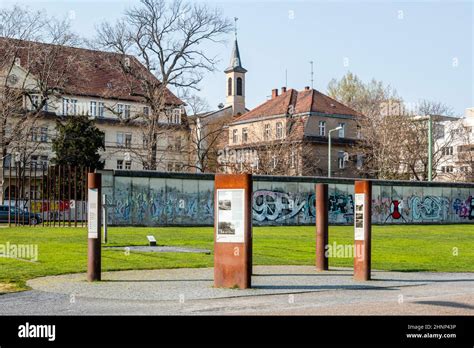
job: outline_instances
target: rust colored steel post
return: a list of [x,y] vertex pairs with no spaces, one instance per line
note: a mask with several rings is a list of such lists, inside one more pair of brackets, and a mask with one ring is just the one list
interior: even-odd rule
[[224,174],[215,174],[215,196],[214,200],[215,204],[214,227],[214,286],[222,288],[238,288],[243,289],[251,287],[252,264],[252,216],[251,212],[252,206],[252,174],[238,174],[234,175]]
[[326,255],[326,247],[328,243],[328,184],[318,183],[316,186],[316,271],[323,271],[328,270],[328,258]]
[[355,248],[354,267],[354,280],[366,281],[371,279],[371,215],[372,211],[371,207],[372,199],[372,181],[355,181],[355,191],[354,226],[355,233],[354,244]]
[[87,279],[89,282],[101,280],[101,211],[102,210],[101,203],[101,173],[88,173],[88,250],[88,256]]

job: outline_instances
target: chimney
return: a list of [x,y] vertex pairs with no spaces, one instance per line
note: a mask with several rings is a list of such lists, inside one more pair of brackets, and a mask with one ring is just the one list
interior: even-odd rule
[[310,91],[310,87],[309,86],[305,86],[304,90],[308,91],[309,89]]
[[272,99],[276,98],[278,95],[278,89],[273,89],[272,92]]
[[282,87],[281,90],[282,95],[284,93],[286,93],[287,89],[286,87]]

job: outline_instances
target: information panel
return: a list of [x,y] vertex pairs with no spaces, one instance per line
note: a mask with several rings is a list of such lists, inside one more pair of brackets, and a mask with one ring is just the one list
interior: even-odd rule
[[94,239],[98,238],[99,221],[98,220],[99,216],[99,212],[98,201],[99,201],[98,190],[97,188],[89,188],[88,191],[88,238],[94,238]]
[[245,189],[217,189],[217,225],[216,242],[225,243],[244,243],[244,199]]
[[364,214],[364,206],[365,194],[361,193],[356,193],[355,196],[355,216],[354,220],[355,230],[355,240],[363,240],[365,239],[364,230],[365,223]]

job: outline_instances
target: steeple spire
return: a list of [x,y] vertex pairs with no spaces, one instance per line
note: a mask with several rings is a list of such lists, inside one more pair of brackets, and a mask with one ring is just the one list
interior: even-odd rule
[[245,103],[245,73],[248,71],[242,66],[237,38],[237,22],[238,18],[234,16],[234,42],[229,65],[225,70],[226,78],[226,106],[232,106],[233,115],[239,115],[246,112]]

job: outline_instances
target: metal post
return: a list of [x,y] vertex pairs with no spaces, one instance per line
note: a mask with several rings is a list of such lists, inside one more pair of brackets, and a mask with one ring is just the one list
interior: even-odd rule
[[238,288],[242,289],[251,287],[252,263],[252,222],[251,213],[252,191],[252,174],[216,174],[214,186],[215,187],[214,244],[214,286],[225,288]]
[[77,166],[74,166],[74,210],[75,208],[74,217],[74,227],[77,227],[77,213],[78,209],[77,194]]
[[108,223],[107,212],[107,195],[105,194],[103,194],[102,209],[103,209],[102,214],[103,212],[103,243],[106,244],[107,242],[107,227]]
[[318,183],[316,186],[316,270],[321,271],[328,270],[328,259],[326,255],[326,247],[328,243],[328,184]]
[[67,196],[68,204],[68,213],[69,211],[68,218],[68,227],[71,227],[71,203],[70,205],[71,199],[71,179],[72,181],[71,174],[71,165],[68,165],[67,182],[68,180],[68,198]]
[[331,144],[332,146],[331,138],[331,131],[329,131],[328,136],[328,176],[330,179],[331,175]]
[[100,231],[101,223],[101,173],[88,173],[88,260],[87,279],[89,282],[94,281],[101,281],[101,235]]
[[12,208],[11,201],[11,192],[12,188],[11,184],[12,168],[12,161],[13,159],[11,154],[10,153],[9,166],[9,199],[9,203],[8,220],[8,224],[10,228],[11,226],[11,206]]
[[44,205],[45,187],[44,183],[45,175],[45,170],[43,162],[41,165],[42,169],[41,189],[41,211],[42,225],[44,228],[44,215],[45,203]]
[[[29,214],[33,213],[32,212],[32,204],[31,204],[33,196],[32,187],[32,183],[31,185],[32,179],[32,163],[30,159],[30,165],[29,180],[29,186],[28,184],[29,190],[28,194],[29,208]],[[28,217],[30,221],[28,221],[29,225],[31,220],[30,217]]]
[[354,244],[355,248],[354,265],[354,280],[366,281],[371,279],[371,219],[372,185],[372,181],[355,181],[354,192],[355,192],[354,227]]
[[432,158],[433,142],[432,123],[432,115],[428,115],[428,181],[432,181]]

